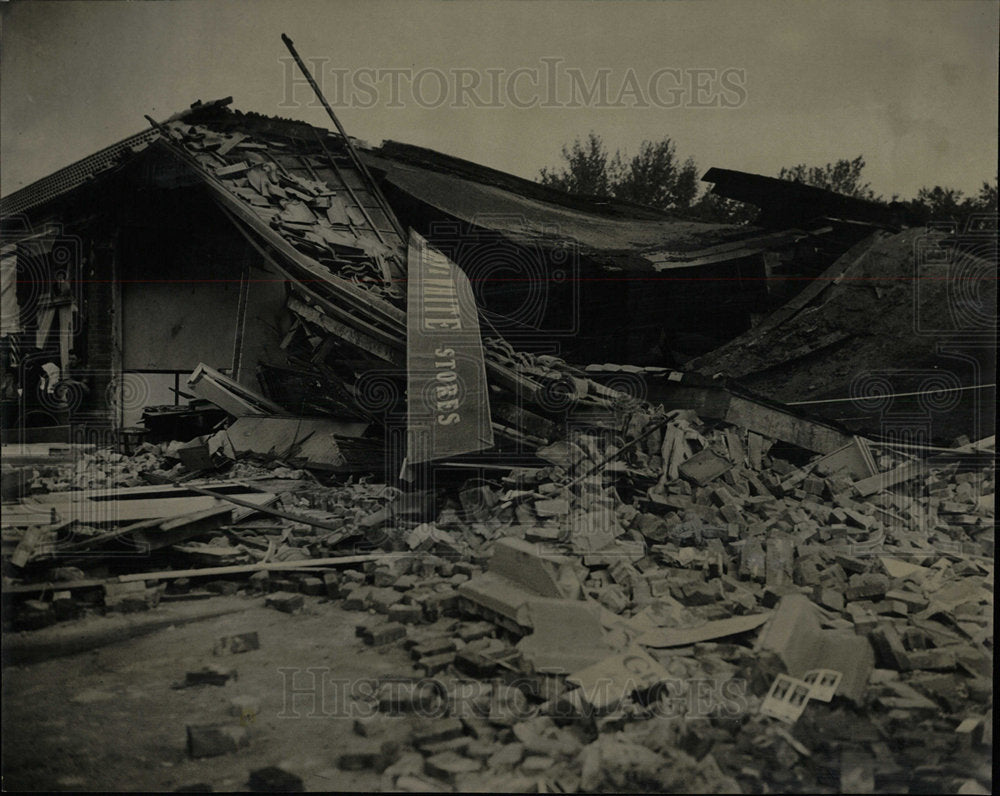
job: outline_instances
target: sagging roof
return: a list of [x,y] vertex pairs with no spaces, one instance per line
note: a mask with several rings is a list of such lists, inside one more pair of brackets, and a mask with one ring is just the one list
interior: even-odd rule
[[323,282],[371,323],[394,326],[401,322],[403,290],[398,282],[405,272],[405,242],[394,216],[379,193],[348,157],[343,137],[302,123],[228,110],[229,98],[205,104],[196,103],[188,110],[40,180],[4,199],[0,211],[6,219],[41,209],[138,158],[156,154],[182,163],[209,191],[253,244],[294,264],[305,284]]
[[555,247],[575,246],[579,252],[613,269],[654,271],[690,267],[751,256],[778,246],[786,246],[808,234],[800,230],[790,230],[778,236],[755,227],[709,223],[680,218],[654,209],[617,200],[574,196],[514,176],[426,149],[390,141],[373,150],[362,150],[362,157],[392,188],[438,212],[476,228],[494,231],[521,245]]
[[[448,217],[502,235],[518,244],[554,248],[573,246],[582,255],[610,270],[653,271],[692,267],[743,258],[788,245],[807,235],[799,229],[785,229],[778,235],[754,227],[708,223],[680,218],[649,207],[614,199],[572,195],[517,176],[427,149],[390,141],[375,149],[361,151],[361,159],[392,189]],[[379,202],[353,179],[350,189],[339,179],[324,147],[344,153],[340,135],[300,122],[229,110],[231,98],[195,105],[164,123],[164,129],[177,131],[184,123],[195,129],[182,136],[169,133],[203,174],[216,178],[224,165],[235,170],[220,175],[228,188],[263,221],[281,231],[300,251],[318,259],[340,261],[357,243],[351,239],[359,229],[392,238],[392,214],[379,207]],[[0,199],[0,216],[8,217],[33,211],[71,192],[125,162],[164,135],[162,130],[152,126]],[[288,202],[288,187],[331,207],[295,206],[272,213],[276,202]],[[270,170],[289,172],[279,177],[273,196],[263,185],[259,175]],[[369,255],[377,253],[384,240],[371,241],[363,235],[361,248]],[[312,192],[308,184],[318,176],[333,195]],[[361,204],[350,200],[351,189],[362,190]],[[306,180],[304,185],[280,186],[280,180]],[[309,212],[319,219],[319,226],[312,229]],[[250,166],[241,172],[242,161]]]

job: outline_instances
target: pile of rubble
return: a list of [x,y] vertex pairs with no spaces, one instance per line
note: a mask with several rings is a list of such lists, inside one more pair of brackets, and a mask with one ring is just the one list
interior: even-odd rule
[[[353,479],[327,486],[305,471],[239,460],[224,474],[178,483],[235,502],[225,485],[255,477],[273,499],[221,513],[206,527],[188,523],[185,540],[172,544],[172,566],[103,585],[104,610],[133,610],[200,586],[223,593],[246,589],[280,611],[297,612],[308,599],[336,600],[344,609],[361,612],[356,633],[367,645],[401,645],[413,660],[412,668],[374,683],[355,728],[370,751],[344,753],[340,768],[380,770],[384,787],[402,790],[597,790],[679,790],[711,792],[927,790],[981,792],[990,781],[995,474],[971,445],[937,466],[858,440],[841,452],[794,463],[781,456],[782,448],[734,426],[634,404],[617,408],[616,420],[537,448],[538,466],[515,468],[496,480],[473,479],[452,490],[413,492]],[[137,473],[179,476],[175,446],[146,446],[135,456],[92,454],[108,483],[130,483]],[[62,565],[53,601],[30,599],[20,608],[22,628],[69,615],[66,602],[88,605],[84,573]],[[57,530],[19,562],[36,579],[54,576],[45,566],[72,555]],[[240,744],[202,742],[196,728],[188,750],[195,756],[225,753]],[[78,465],[50,484],[84,487]],[[882,472],[858,479],[859,450]],[[217,564],[206,569],[177,569],[178,554],[186,564]]]
[[[722,447],[726,432],[709,431],[691,417],[670,422],[644,453],[667,473],[641,497],[623,501],[600,464],[608,459],[606,448],[587,436],[540,453],[554,464],[536,471],[514,471],[499,488],[471,487],[433,523],[418,524],[404,539],[415,553],[325,577],[328,594],[372,615],[357,626],[367,644],[404,644],[423,678],[385,681],[376,695],[380,713],[425,712],[439,690],[441,717],[412,734],[416,752],[385,768],[388,788],[427,790],[449,782],[459,790],[530,787],[541,771],[556,790],[633,789],[760,792],[770,788],[860,792],[909,788],[979,792],[989,780],[992,677],[992,469],[943,468],[929,473],[918,496],[889,491],[863,501],[843,474],[821,476],[774,458],[755,470]],[[493,548],[486,569],[452,560],[470,538],[478,550]],[[670,445],[702,447],[670,477]],[[389,764],[375,742],[365,765]],[[341,762],[346,769],[361,763],[353,754]],[[631,472],[622,454],[616,475]]]

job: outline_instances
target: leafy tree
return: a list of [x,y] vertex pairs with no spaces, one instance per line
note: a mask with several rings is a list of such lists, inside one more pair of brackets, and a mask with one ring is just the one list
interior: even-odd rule
[[915,215],[925,221],[940,222],[955,222],[962,225],[971,214],[996,214],[998,209],[997,200],[997,187],[996,179],[992,185],[988,181],[983,182],[976,197],[963,197],[963,192],[957,189],[938,186],[932,188],[924,187],[919,190],[915,199],[906,204]]
[[788,168],[782,168],[779,173],[779,178],[822,188],[853,197],[875,201],[877,198],[869,183],[862,182],[862,172],[866,164],[861,154],[853,160],[840,159],[836,163],[810,167],[801,164]]
[[931,189],[924,187],[919,190],[914,203],[926,209],[928,218],[936,221],[953,220],[957,221],[965,215],[966,209],[965,204],[962,200],[963,191],[935,186]]
[[714,223],[737,224],[752,224],[760,214],[760,210],[754,205],[726,198],[707,190],[691,207],[692,215],[699,220]]
[[[668,137],[658,142],[643,141],[637,154],[630,158],[617,149],[611,156],[601,136],[591,131],[585,140],[576,139],[571,146],[562,146],[562,167],[541,170],[539,180],[543,184],[576,194],[623,199],[667,211],[682,212],[688,216],[707,222],[735,224],[752,224],[760,213],[757,207],[708,192],[699,195],[698,169],[693,158],[679,159],[674,142]],[[888,201],[877,195],[863,177],[865,159],[860,155],[852,160],[841,159],[823,166],[798,165],[780,169],[779,178],[831,190],[845,195],[888,204],[910,214],[910,223],[922,221],[955,221],[961,223],[972,213],[997,213],[997,181],[984,182],[975,197],[964,197],[960,190],[939,186],[921,188],[915,199],[903,202],[895,195]]]
[[690,207],[698,194],[698,169],[693,159],[689,158],[681,164],[677,155],[675,143],[668,137],[659,142],[643,141],[637,154],[630,158],[619,149],[611,157],[600,136],[590,131],[586,140],[576,139],[571,146],[562,148],[563,165],[557,169],[540,169],[540,183],[572,193],[603,197],[611,196],[664,210],[683,210]]
[[995,178],[992,186],[988,181],[984,181],[981,187],[977,198],[978,202],[978,206],[976,209],[982,212],[988,212],[997,213],[998,209],[998,191],[997,178]]
[[614,170],[619,175],[613,186],[615,197],[665,210],[686,209],[691,205],[698,193],[698,172],[694,160],[690,157],[682,164],[678,161],[675,145],[669,137],[659,142],[643,141],[639,153],[625,163],[618,152],[615,157]]
[[565,163],[559,171],[542,168],[540,172],[540,182],[545,185],[560,189],[570,193],[602,197],[613,196],[614,175],[609,167],[609,157],[601,137],[591,131],[584,143],[577,138],[570,149],[564,145],[561,151]]

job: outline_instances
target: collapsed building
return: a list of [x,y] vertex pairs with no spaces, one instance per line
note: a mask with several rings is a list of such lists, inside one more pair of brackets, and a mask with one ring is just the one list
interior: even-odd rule
[[[341,137],[305,124],[235,112],[221,102],[197,105],[164,127],[145,130],[3,199],[7,319],[19,319],[26,369],[40,349],[64,372],[72,356],[75,384],[64,387],[78,416],[89,411],[88,423],[135,426],[142,405],[174,403],[181,380],[201,362],[226,371],[248,388],[285,383],[289,356],[316,357],[299,346],[316,321],[316,302],[336,295],[337,310],[323,310],[327,361],[364,363],[370,371],[399,364],[405,271],[405,223],[458,265],[471,281],[479,312],[492,333],[527,351],[584,365],[603,360],[631,365],[676,367],[682,357],[705,352],[749,329],[752,319],[783,299],[781,275],[791,284],[818,273],[860,237],[855,225],[816,216],[780,231],[686,221],[627,203],[573,197],[518,178],[421,149],[390,143],[352,159]],[[60,426],[55,400],[22,407],[21,426]],[[352,385],[316,359],[310,371],[326,368],[328,393],[335,395]]]
[[[826,288],[906,219],[873,206],[719,169],[707,175],[724,195],[760,202],[761,227],[702,224],[623,203],[574,197],[428,150],[391,143],[372,149],[312,125],[231,111],[227,100],[200,104],[3,199],[4,360],[8,407],[4,470],[4,663],[25,664],[88,647],[45,635],[86,613],[157,613],[170,603],[235,593],[283,613],[323,612],[341,625],[356,610],[356,644],[400,665],[357,698],[375,719],[353,723],[335,766],[385,790],[683,790],[700,792],[957,790],[981,793],[990,782],[995,441],[984,433],[948,446],[867,435],[715,378],[721,364],[762,371],[836,347],[837,328],[810,339],[817,301],[834,319],[844,314]],[[319,774],[282,765],[279,728],[249,725],[262,708],[234,700],[238,722],[210,712],[177,730],[186,759],[170,774],[169,786],[192,787],[203,759],[250,771],[251,790],[323,788]],[[221,637],[211,653],[263,668],[262,649],[284,643],[263,631]],[[182,687],[226,686],[236,670],[216,663],[186,674]],[[33,729],[15,756],[30,761],[48,742]],[[684,373],[675,368],[694,353],[706,355]],[[697,683],[713,684],[706,704]]]

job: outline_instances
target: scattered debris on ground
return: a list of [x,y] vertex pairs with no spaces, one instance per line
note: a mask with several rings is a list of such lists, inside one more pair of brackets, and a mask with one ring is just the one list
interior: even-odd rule
[[[87,452],[85,463],[34,467],[30,496],[4,512],[5,620],[24,632],[71,620],[84,612],[133,612],[208,595],[238,593],[293,616],[315,601],[331,601],[357,613],[358,644],[405,650],[413,661],[396,675],[380,678],[357,707],[372,718],[354,724],[370,751],[341,754],[340,769],[379,771],[384,787],[405,790],[575,790],[678,789],[713,792],[784,790],[974,790],[990,786],[995,473],[982,460],[989,440],[925,462],[857,438],[833,455],[786,458],[772,441],[720,421],[702,421],[691,411],[634,405],[617,413],[617,427],[586,429],[537,448],[536,463],[424,493],[292,467],[253,453],[210,476],[184,468],[174,444],[145,444],[133,455]],[[73,494],[104,494],[130,512],[122,524],[63,522],[23,527],[27,510],[59,512]],[[255,633],[220,638],[204,669],[186,672],[181,686],[222,685],[237,676],[239,657],[259,648]],[[254,739],[240,725],[214,720],[187,726],[187,751],[193,757],[235,754]],[[116,560],[115,551],[146,541],[145,558]],[[409,728],[400,742],[378,741],[383,725]],[[865,474],[858,447],[878,470]],[[881,477],[887,486],[870,491],[864,483]]]

